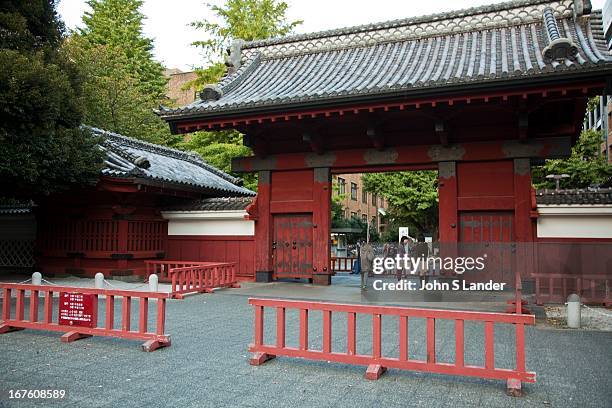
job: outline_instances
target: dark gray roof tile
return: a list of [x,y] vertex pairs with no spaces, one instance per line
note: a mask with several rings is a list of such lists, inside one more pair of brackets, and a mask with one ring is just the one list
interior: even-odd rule
[[216,197],[214,198],[207,198],[205,199],[188,201],[184,203],[176,204],[164,208],[165,211],[227,211],[244,210],[251,204],[253,199],[249,197]]
[[[198,101],[179,109],[162,109],[159,114],[169,120],[180,116],[214,115],[252,109],[331,100],[348,96],[379,95],[400,91],[416,91],[438,87],[461,86],[466,84],[510,81],[541,77],[566,71],[612,71],[612,56],[607,49],[603,36],[600,11],[575,19],[572,0],[557,1],[518,1],[442,14],[324,32],[248,43],[242,46],[243,65],[233,74],[223,79],[220,84],[223,96],[217,100]],[[542,56],[551,43],[551,36],[570,47],[566,58],[551,59]],[[565,46],[556,44],[553,51],[556,56]],[[545,27],[544,10],[548,13],[550,27]],[[575,47],[576,55],[570,52]]]
[[612,188],[597,188],[595,189],[575,189],[553,190],[538,190],[536,194],[536,202],[540,205],[612,205]]
[[84,127],[91,130],[94,135],[101,137],[100,147],[106,152],[105,166],[101,171],[102,175],[120,178],[138,178],[167,183],[172,183],[179,186],[226,195],[251,196],[255,193],[239,185],[240,180],[208,164],[196,153],[186,152],[146,142],[96,128]]

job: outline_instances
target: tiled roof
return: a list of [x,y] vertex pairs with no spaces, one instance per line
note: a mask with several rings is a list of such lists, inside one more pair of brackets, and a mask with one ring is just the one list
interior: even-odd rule
[[145,142],[107,131],[95,128],[89,128],[93,134],[102,137],[100,146],[106,153],[105,166],[100,173],[105,176],[121,178],[135,178],[173,184],[178,188],[186,188],[200,190],[221,195],[253,196],[255,193],[239,185],[240,179],[231,176],[205,162],[199,155]]
[[536,202],[540,205],[598,205],[607,204],[612,205],[612,188],[598,188],[596,189],[576,189],[554,190],[538,190],[536,194]]
[[346,102],[355,98],[406,97],[433,90],[453,90],[472,84],[481,86],[506,84],[512,81],[530,79],[539,80],[604,71],[609,74],[612,70],[612,56],[607,49],[604,37],[601,12],[593,12],[580,0],[540,1],[517,1],[421,17],[242,44],[228,60],[232,65],[228,75],[217,85],[206,87],[194,103],[178,109],[161,108],[158,113],[168,121],[182,117],[211,117],[242,112],[291,107],[319,103]]
[[244,210],[251,204],[253,199],[249,197],[215,197],[213,198],[207,198],[199,200],[194,200],[179,204],[177,204],[164,208],[165,211],[221,211]]
[[5,204],[0,204],[0,215],[30,214],[35,206],[32,202],[23,202],[25,203]]

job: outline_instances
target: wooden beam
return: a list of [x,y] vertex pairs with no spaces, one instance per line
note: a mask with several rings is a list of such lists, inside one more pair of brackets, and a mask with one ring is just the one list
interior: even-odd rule
[[423,145],[401,146],[382,150],[372,149],[350,149],[329,151],[319,155],[311,152],[286,153],[269,156],[265,159],[254,157],[236,158],[232,160],[232,170],[236,172],[248,172],[264,170],[290,170],[329,167],[333,172],[335,169],[366,168],[376,172],[377,168],[410,166],[452,161],[474,161],[501,160],[517,158],[556,158],[569,156],[571,147],[571,136],[562,137],[531,138],[524,142],[516,140],[477,142],[443,145],[439,144],[431,145]]
[[370,140],[371,140],[374,147],[378,150],[380,150],[384,149],[385,144],[384,143],[384,137],[382,133],[379,128],[378,128],[374,125],[368,125],[366,129],[366,134]]
[[445,147],[449,145],[448,130],[446,125],[444,121],[439,119],[435,121],[434,126],[434,130],[440,141],[441,145],[445,146]]
[[263,137],[260,133],[248,133],[243,136],[243,144],[248,147],[253,151],[256,156],[262,157],[266,157],[269,150],[269,146],[267,141]]
[[323,154],[325,150],[323,144],[322,139],[319,134],[312,131],[306,131],[302,133],[302,141],[309,143],[311,150],[317,154]]
[[519,132],[518,137],[520,141],[524,141],[526,140],[528,135],[529,115],[526,109],[521,109],[518,116],[518,128]]

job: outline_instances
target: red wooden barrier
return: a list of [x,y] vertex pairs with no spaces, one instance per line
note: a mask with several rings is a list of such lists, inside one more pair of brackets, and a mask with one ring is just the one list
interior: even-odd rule
[[171,269],[179,268],[198,265],[207,265],[214,264],[210,262],[180,261],[170,260],[145,260],[145,266],[146,270],[145,277],[146,282],[151,274],[157,274],[160,282],[165,282],[167,283],[171,281],[170,275],[169,273]]
[[[521,395],[521,382],[535,382],[535,373],[526,371],[524,325],[535,325],[535,317],[530,315],[427,309],[313,302],[251,298],[248,302],[255,307],[255,342],[248,347],[254,354],[250,360],[250,365],[259,365],[278,355],[359,365],[367,365],[366,379],[378,379],[387,368],[394,368],[446,374],[507,380],[508,391],[513,395]],[[506,323],[515,325],[515,345],[516,369],[499,368],[495,367],[494,338],[494,323]],[[464,359],[464,324],[465,320],[485,322],[484,343],[485,366],[466,365]],[[453,320],[455,324],[455,363],[437,362],[436,357],[435,323],[437,319]],[[425,361],[410,359],[408,355],[408,317],[426,318],[426,342],[427,356]],[[399,320],[399,358],[387,357],[382,354],[381,348],[382,316],[397,316]],[[356,348],[356,314],[366,314],[372,316],[372,355],[358,354]],[[332,350],[332,314],[335,312],[347,313],[348,319],[346,351]],[[314,310],[323,312],[323,329],[322,350],[309,350],[308,333],[309,313]],[[299,348],[287,347],[285,341],[286,317],[286,309],[299,309]],[[267,307],[276,309],[276,344],[264,344],[264,310]]]
[[357,261],[357,257],[331,257],[332,270],[335,272],[351,272],[352,270],[353,264]]
[[535,280],[535,290],[536,304],[541,305],[545,303],[564,303],[570,294],[575,293],[579,295],[583,303],[603,304],[607,306],[612,304],[612,277],[604,275],[581,275],[556,273],[536,273],[531,275]]
[[[42,330],[66,332],[60,339],[64,342],[71,342],[82,338],[94,336],[104,336],[146,341],[141,347],[146,351],[151,351],[171,344],[169,335],[165,334],[165,310],[167,293],[101,289],[75,287],[1,283],[0,287],[3,293],[2,320],[0,324],[0,333],[24,329],[28,328]],[[91,327],[61,324],[59,313],[56,323],[53,317],[53,293],[58,293],[61,300],[64,293],[76,293],[84,295],[93,295],[93,304]],[[155,332],[148,332],[148,305],[150,299],[155,299],[157,303],[157,323]],[[131,330],[131,303],[132,298],[138,299],[139,319],[138,330]],[[105,321],[103,327],[98,327],[97,314],[99,296],[105,297]],[[121,328],[114,328],[114,302],[116,297],[121,297]],[[44,293],[44,300],[42,322],[39,318],[39,293]],[[16,302],[15,315],[11,316],[11,293],[16,291]],[[30,291],[28,316],[24,315],[24,309],[26,301],[26,291]]]
[[206,264],[170,269],[169,273],[172,285],[172,290],[171,294],[173,298],[182,299],[184,294],[197,292],[212,293],[213,289],[224,287],[239,288],[240,286],[237,281],[236,276],[236,263],[204,263]]

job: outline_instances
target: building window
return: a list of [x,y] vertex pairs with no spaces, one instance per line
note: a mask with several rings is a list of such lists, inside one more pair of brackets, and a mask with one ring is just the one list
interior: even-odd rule
[[362,202],[365,204],[367,204],[367,192],[364,188],[362,191]]
[[377,218],[376,216],[372,216],[372,226],[377,226]]
[[344,211],[344,218],[347,219],[349,218],[349,211],[350,210],[346,209]]
[[377,196],[374,192],[372,195],[372,205],[376,206],[377,204]]
[[338,177],[339,194],[342,195],[346,193],[346,183],[345,179]]
[[367,216],[366,214],[362,214],[362,221],[365,223],[367,223]]
[[357,218],[357,213],[355,212],[351,212],[351,218]]
[[352,182],[351,183],[351,200],[357,201],[357,184]]

